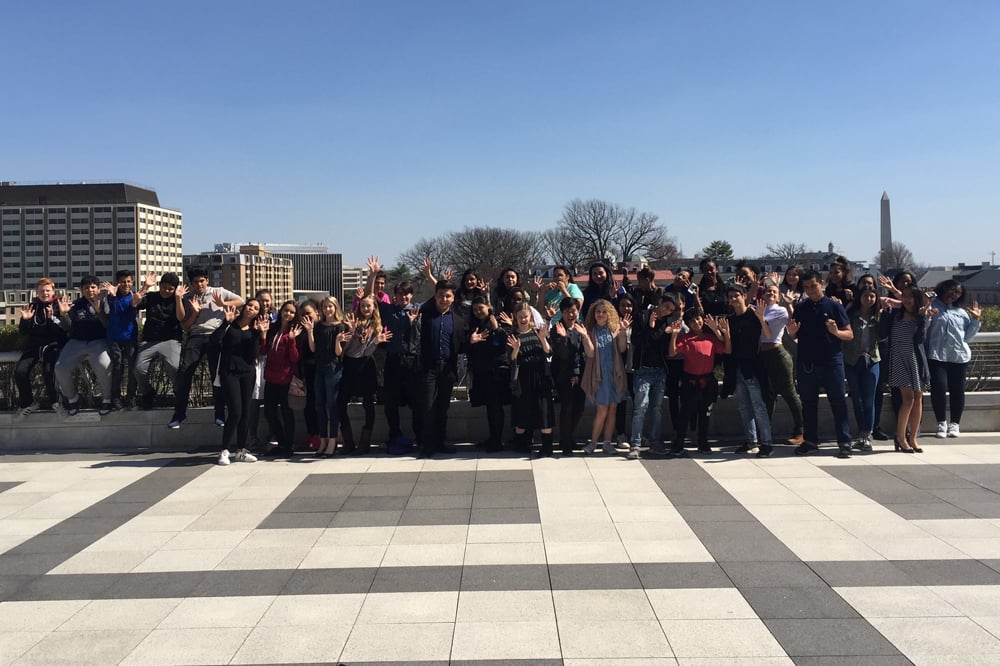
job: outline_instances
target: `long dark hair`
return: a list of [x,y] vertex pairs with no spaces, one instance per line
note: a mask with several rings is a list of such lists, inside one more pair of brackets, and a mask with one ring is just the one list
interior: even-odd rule
[[877,289],[870,287],[865,287],[852,299],[846,308],[848,315],[861,312],[861,303],[862,297],[869,292],[875,294],[875,303],[868,316],[880,317],[883,309],[882,301],[878,293]]
[[[612,302],[615,297],[613,286],[612,272],[610,266],[603,262],[593,262],[588,268],[588,284],[584,292],[586,296],[590,295],[599,299],[602,298]],[[597,284],[593,279],[593,271],[599,267],[604,268],[607,276],[603,284]]]

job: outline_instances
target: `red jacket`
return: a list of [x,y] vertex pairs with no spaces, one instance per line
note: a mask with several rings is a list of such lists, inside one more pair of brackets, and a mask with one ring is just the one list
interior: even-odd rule
[[264,380],[268,383],[286,385],[291,383],[292,376],[297,374],[298,361],[300,357],[298,346],[293,338],[289,337],[288,333],[277,332],[273,337],[267,335],[268,339],[262,339],[260,352],[268,358],[264,370]]

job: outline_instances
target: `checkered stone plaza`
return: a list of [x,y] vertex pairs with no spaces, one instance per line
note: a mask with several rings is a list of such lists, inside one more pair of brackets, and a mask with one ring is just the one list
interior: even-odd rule
[[840,461],[830,453],[801,459],[782,446],[771,459],[742,458],[727,451],[688,459],[627,461],[623,455],[530,460],[505,454],[482,456],[460,444],[458,455],[427,460],[378,456],[216,465],[214,454],[11,454],[0,460],[0,664],[578,664],[685,665],[738,664],[998,664],[1000,654],[1000,434],[979,433],[944,442],[924,438],[925,454],[906,456],[886,449]]

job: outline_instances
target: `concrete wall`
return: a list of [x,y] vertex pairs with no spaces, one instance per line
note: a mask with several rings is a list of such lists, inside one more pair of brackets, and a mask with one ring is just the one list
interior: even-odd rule
[[[36,413],[18,420],[10,413],[0,415],[0,453],[56,452],[62,450],[118,451],[184,451],[202,448],[217,448],[221,443],[222,429],[214,425],[212,409],[192,409],[183,426],[175,431],[165,427],[171,410],[116,412],[102,418],[96,412],[84,411],[63,421],[51,412]],[[966,410],[962,420],[962,432],[1000,432],[1000,392],[977,392],[967,394]],[[454,401],[449,411],[448,440],[459,443],[483,441],[486,437],[485,410],[470,408],[466,401]],[[730,398],[716,403],[711,422],[713,437],[739,442],[742,436],[735,400]],[[779,400],[773,424],[776,441],[781,441],[790,431],[791,422],[785,407]],[[824,400],[820,406],[820,434],[828,440],[832,434],[832,417]],[[929,397],[925,397],[922,429],[926,434],[934,432],[935,424]],[[377,413],[374,442],[385,440],[386,428],[381,406],[377,406]],[[592,412],[587,410],[578,430],[578,441],[588,438]],[[352,405],[352,421],[357,434],[363,418],[360,405]],[[882,421],[886,433],[891,431],[891,407],[887,398]],[[665,435],[672,433],[666,401],[663,402]],[[304,422],[298,413],[297,440],[305,435]],[[403,409],[404,433],[409,434],[409,413]],[[260,432],[266,436],[266,424],[261,413]]]

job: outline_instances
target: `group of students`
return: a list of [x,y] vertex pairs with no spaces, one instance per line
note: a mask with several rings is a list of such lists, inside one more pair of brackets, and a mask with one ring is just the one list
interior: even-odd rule
[[[149,275],[134,293],[132,273],[120,270],[113,285],[85,276],[78,301],[57,297],[51,280],[39,281],[34,301],[22,309],[20,327],[27,342],[15,372],[22,416],[40,408],[31,393],[30,374],[40,361],[50,403],[72,416],[80,409],[72,372],[87,358],[101,386],[101,415],[130,404],[150,410],[156,396],[149,380],[150,362],[159,356],[175,388],[175,408],[167,427],[179,428],[185,419],[192,380],[203,358],[211,370],[216,424],[224,428],[220,464],[250,461],[262,405],[270,433],[258,454],[291,456],[294,452],[294,399],[303,401],[308,442],[319,457],[341,452],[362,454],[371,450],[377,398],[381,398],[388,426],[387,450],[428,456],[454,450],[445,443],[448,407],[458,375],[466,375],[471,407],[485,407],[489,436],[479,446],[490,452],[504,449],[505,407],[510,405],[511,450],[530,453],[537,433],[540,456],[552,456],[557,438],[561,452],[616,453],[615,440],[628,443],[627,458],[638,458],[644,444],[652,455],[683,456],[690,430],[699,451],[709,453],[709,419],[716,400],[732,395],[737,403],[745,440],[735,451],[767,458],[774,449],[771,421],[779,394],[790,411],[797,455],[819,450],[818,402],[824,388],[833,413],[839,456],[873,448],[885,385],[892,389],[897,450],[917,453],[922,393],[930,385],[940,437],[957,437],[964,401],[965,368],[972,355],[967,344],[979,329],[980,308],[975,302],[965,310],[962,284],[946,280],[930,295],[917,288],[911,272],[853,280],[849,261],[839,256],[831,265],[827,282],[819,273],[792,267],[783,275],[758,275],[752,266],[740,264],[733,279],[723,283],[714,260],[701,261],[699,283],[689,269],[678,269],[672,284],[658,288],[650,268],[615,281],[609,265],[592,263],[587,285],[581,290],[567,267],[555,267],[552,281],[522,281],[517,270],[506,268],[491,286],[470,268],[453,284],[450,270],[438,281],[428,260],[422,273],[436,291],[424,304],[413,304],[413,286],[405,280],[386,293],[387,278],[376,257],[371,257],[368,280],[345,313],[336,298],[282,303],[275,313],[266,290],[248,299],[210,283],[205,269],[191,268],[187,287],[173,274]],[[574,436],[587,404],[594,407],[589,441],[580,445]],[[361,399],[364,421],[357,439],[347,411],[351,398]],[[413,439],[403,436],[399,409],[411,406]],[[663,438],[662,401],[667,397],[674,436]],[[858,423],[853,437],[848,417],[848,394]],[[136,317],[145,308],[146,322],[139,340]],[[950,395],[951,418],[945,417],[946,393]]]

